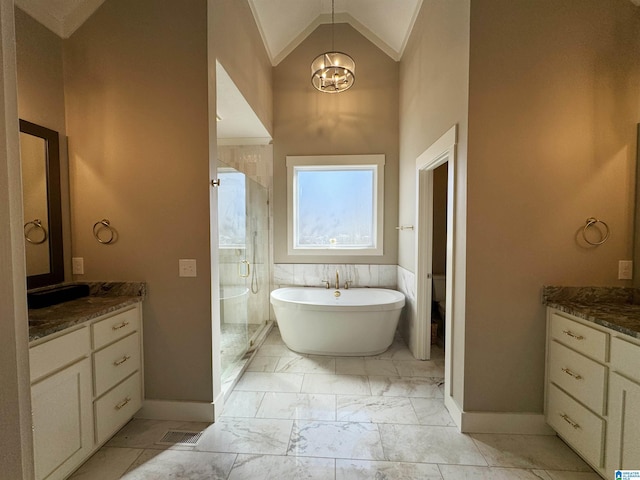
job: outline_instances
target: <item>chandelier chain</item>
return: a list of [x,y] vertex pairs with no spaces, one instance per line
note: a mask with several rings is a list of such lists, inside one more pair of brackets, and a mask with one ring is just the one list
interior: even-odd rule
[[334,47],[335,41],[335,27],[334,12],[335,0],[332,0],[332,17],[331,15],[332,21],[332,51],[335,51],[335,45]]

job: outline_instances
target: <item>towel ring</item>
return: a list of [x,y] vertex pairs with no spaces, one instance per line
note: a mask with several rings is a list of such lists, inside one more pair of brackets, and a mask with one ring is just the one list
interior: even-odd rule
[[[606,242],[610,235],[610,230],[608,226],[604,221],[596,219],[597,218],[591,217],[586,220],[586,223],[583,229],[582,234],[584,239],[588,244],[596,246],[602,244]],[[594,226],[599,223],[604,226],[605,232],[603,236],[601,232],[601,240],[598,242],[594,242],[589,240],[586,233],[589,228]]]
[[[39,219],[35,219],[35,220],[28,222],[24,224],[24,235],[26,240],[30,243],[36,245],[44,243],[48,237],[46,230]],[[38,230],[38,229],[42,230],[42,235],[43,235],[41,240],[34,240],[30,238],[29,234],[34,230]],[[27,229],[28,225],[30,227]]]
[[[115,233],[114,229],[110,225],[109,220],[103,218],[103,220],[96,222],[93,227],[93,234],[97,241],[102,244],[111,244],[115,237]],[[104,230],[108,231],[109,237],[104,239],[100,237],[100,232]]]

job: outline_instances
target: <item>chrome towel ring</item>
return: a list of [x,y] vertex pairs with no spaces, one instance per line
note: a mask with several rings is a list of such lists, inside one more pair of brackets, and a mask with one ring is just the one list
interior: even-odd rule
[[[44,243],[48,237],[46,230],[39,219],[35,219],[35,220],[28,222],[24,224],[24,235],[26,240],[30,243],[36,245]],[[37,230],[41,230],[42,238],[38,240],[34,240],[29,236],[32,232]]]
[[[606,242],[610,235],[610,230],[607,224],[603,221],[597,219],[593,217],[589,217],[586,221],[586,223],[583,229],[582,234],[584,239],[588,244],[596,246],[602,244]],[[601,237],[600,241],[595,242],[588,239],[587,234],[587,230],[591,227],[596,228],[600,233]],[[599,222],[604,228],[604,234],[600,229],[595,227]]]
[[[103,219],[103,220],[96,222],[93,227],[93,234],[97,241],[102,244],[110,244],[114,241],[115,237],[115,231],[113,227],[111,227],[109,219]],[[101,232],[107,231],[102,235],[101,237]]]

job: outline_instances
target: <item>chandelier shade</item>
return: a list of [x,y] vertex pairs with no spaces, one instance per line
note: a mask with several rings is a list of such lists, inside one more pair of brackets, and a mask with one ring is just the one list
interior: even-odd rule
[[344,91],[350,88],[355,83],[355,61],[348,55],[341,52],[327,52],[320,55],[314,59],[311,66],[312,74],[312,84],[318,90],[325,93],[336,93]]

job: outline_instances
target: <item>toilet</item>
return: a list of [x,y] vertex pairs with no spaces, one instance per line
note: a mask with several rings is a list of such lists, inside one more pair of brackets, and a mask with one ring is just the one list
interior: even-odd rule
[[443,274],[433,274],[432,278],[433,290],[433,300],[437,305],[438,311],[440,315],[440,318],[444,321],[446,317],[445,316],[446,286],[446,276]]

